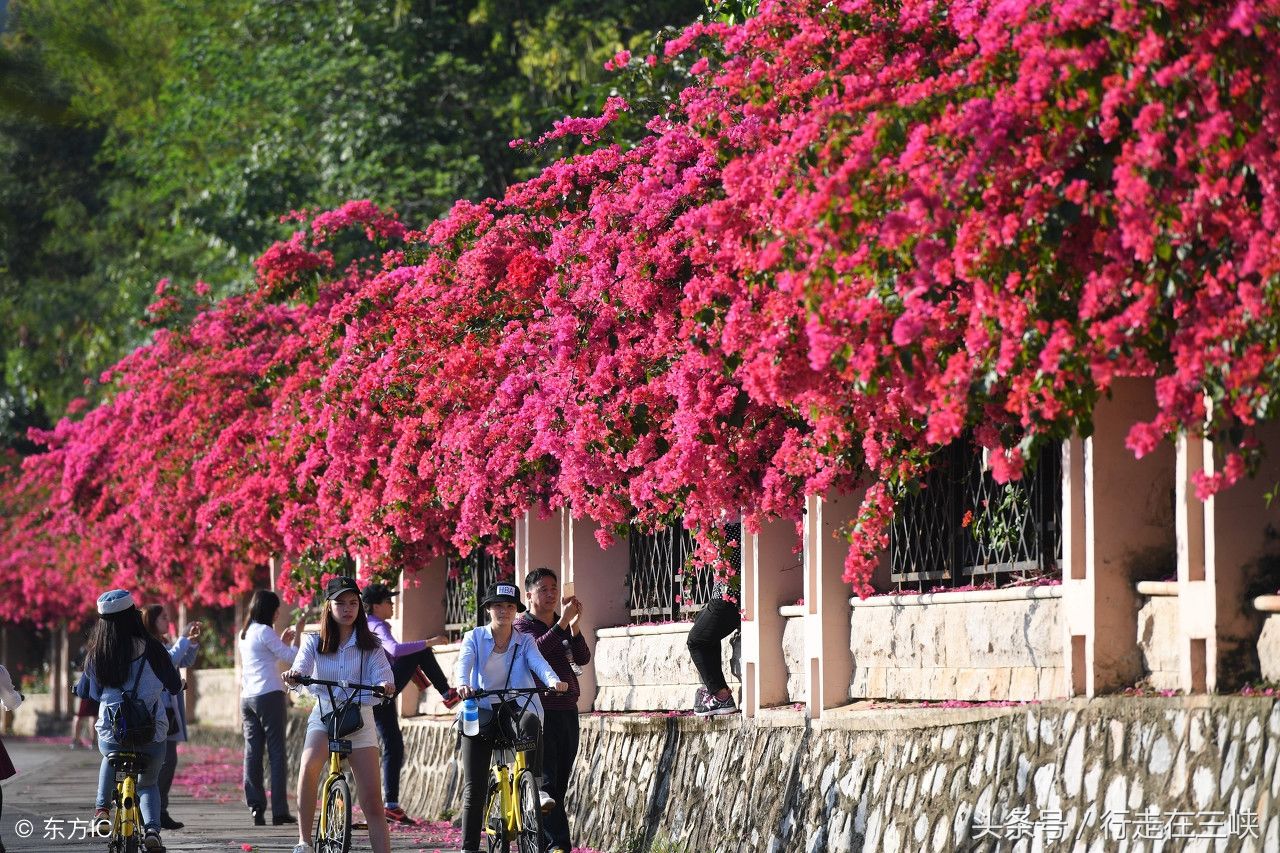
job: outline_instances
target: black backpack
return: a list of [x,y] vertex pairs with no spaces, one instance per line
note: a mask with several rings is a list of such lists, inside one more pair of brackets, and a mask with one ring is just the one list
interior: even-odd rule
[[149,745],[155,738],[156,706],[149,707],[136,693],[146,661],[144,657],[140,663],[138,673],[130,689],[122,691],[121,702],[108,717],[108,729],[111,741],[122,747],[137,748]]

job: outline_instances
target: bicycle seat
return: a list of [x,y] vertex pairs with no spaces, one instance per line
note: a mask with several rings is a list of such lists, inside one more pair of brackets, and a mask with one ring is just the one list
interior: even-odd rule
[[110,765],[114,770],[125,772],[141,772],[146,763],[146,757],[138,753],[120,751],[108,753],[107,757]]

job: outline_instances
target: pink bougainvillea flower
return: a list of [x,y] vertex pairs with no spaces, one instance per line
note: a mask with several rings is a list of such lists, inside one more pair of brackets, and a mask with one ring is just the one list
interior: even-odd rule
[[[106,582],[169,598],[223,604],[256,585],[268,558],[283,554],[278,576],[287,598],[303,597],[343,554],[360,554],[363,573],[414,567],[449,551],[509,551],[514,519],[565,508],[595,523],[602,544],[632,524],[650,530],[680,518],[695,536],[694,561],[726,578],[724,519],[799,521],[807,496],[847,491],[861,497],[848,537],[845,579],[865,596],[907,485],[925,474],[941,449],[967,431],[987,451],[998,482],[1021,479],[1040,448],[1091,427],[1094,406],[1122,377],[1153,377],[1156,409],[1150,422],[1126,425],[1130,450],[1143,455],[1184,430],[1212,438],[1221,465],[1195,479],[1202,498],[1240,481],[1262,455],[1254,428],[1280,412],[1280,23],[1274,3],[990,2],[838,3],[769,0],[741,24],[696,23],[654,55],[697,71],[631,148],[607,143],[611,124],[648,101],[612,95],[598,115],[563,119],[539,140],[583,145],[498,198],[458,202],[444,218],[416,229],[367,200],[284,217],[298,228],[256,260],[256,290],[208,305],[101,373],[105,402],[33,435],[45,451],[0,467],[0,580],[23,588],[0,613],[51,621],[78,612]],[[158,287],[154,320],[175,316],[179,286]]]

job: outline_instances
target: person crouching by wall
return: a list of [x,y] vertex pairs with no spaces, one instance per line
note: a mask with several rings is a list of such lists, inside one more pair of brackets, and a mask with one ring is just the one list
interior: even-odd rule
[[730,591],[728,584],[722,581],[715,584],[711,598],[696,618],[688,634],[687,643],[691,658],[703,684],[695,696],[694,711],[697,716],[724,715],[734,713],[738,710],[724,676],[722,661],[722,641],[741,628],[741,613],[737,604],[729,599]]

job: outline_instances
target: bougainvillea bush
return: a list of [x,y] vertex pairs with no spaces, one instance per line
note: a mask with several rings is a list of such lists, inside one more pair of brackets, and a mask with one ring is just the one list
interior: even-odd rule
[[287,554],[291,586],[309,588],[338,554],[360,553],[370,570],[413,565],[448,548],[495,547],[520,513],[565,507],[601,523],[602,538],[630,522],[652,527],[682,517],[696,532],[702,562],[718,560],[717,524],[744,509],[748,528],[769,517],[798,518],[805,495],[864,487],[845,576],[862,594],[901,490],[926,470],[934,453],[968,429],[990,451],[996,480],[1019,479],[1038,445],[1089,429],[1094,405],[1118,376],[1155,376],[1159,417],[1132,427],[1128,444],[1139,456],[1182,429],[1217,438],[1223,474],[1199,483],[1203,496],[1243,476],[1261,451],[1250,430],[1275,415],[1280,265],[1280,4],[1244,2],[770,2],[744,24],[699,23],[668,43],[663,57],[617,57],[611,65],[633,71],[672,61],[688,65],[691,83],[633,146],[599,141],[631,105],[612,97],[599,117],[564,120],[542,143],[579,138],[580,150],[497,199],[458,203],[446,218],[413,232],[367,201],[300,218],[301,230],[258,260],[258,289],[174,326],[110,372],[111,400],[45,435],[48,452],[27,462],[27,476],[52,483],[46,515],[68,516],[107,566],[131,580],[211,600],[245,587],[268,554]]

